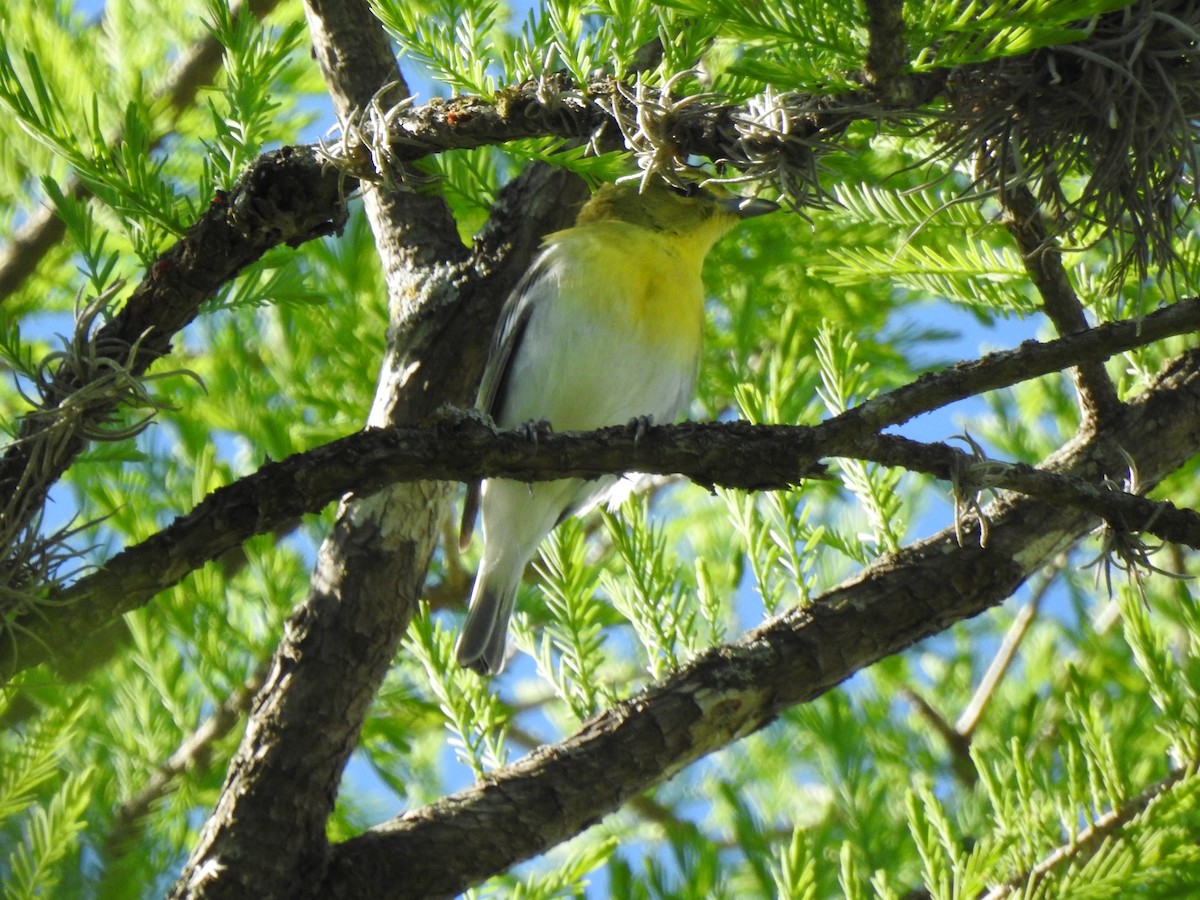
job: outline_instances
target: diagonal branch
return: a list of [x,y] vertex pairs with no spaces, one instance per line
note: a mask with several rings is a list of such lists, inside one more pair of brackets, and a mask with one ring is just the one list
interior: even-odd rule
[[1076,864],[1095,855],[1107,839],[1121,831],[1182,782],[1195,777],[1198,763],[1194,762],[1173,770],[1166,776],[1117,807],[1098,817],[1090,825],[1079,832],[1071,843],[1060,847],[1028,871],[989,891],[981,900],[1000,900],[1019,892],[1024,896],[1035,896],[1046,880],[1052,878],[1061,867]]
[[[472,787],[390,821],[335,847],[325,881],[312,887],[311,896],[373,898],[448,896],[574,836],[675,771],[771,723],[783,709],[817,698],[863,668],[1005,600],[1028,577],[1088,529],[1092,517],[1074,508],[1034,500],[1007,498],[988,508],[992,524],[988,546],[959,545],[952,530],[886,557],[806,608],[794,609],[728,645],[714,647],[677,672],[590,721],[574,735],[498,771]],[[1187,459],[1200,426],[1200,353],[1190,353],[1160,379],[1155,388],[1130,403],[1117,420],[1121,433],[1144,436],[1133,455],[1146,478],[1155,482]],[[1124,463],[1119,449],[1111,438],[1093,433],[1070,442],[1051,463],[1057,471],[1086,478]]]
[[1144,317],[1116,321],[1047,342],[1026,341],[1016,349],[988,354],[979,360],[959,363],[942,372],[926,374],[909,384],[865,402],[825,423],[831,428],[836,421],[845,430],[875,430],[904,423],[919,415],[974,395],[1012,385],[1073,366],[1095,364],[1121,352],[1171,336],[1195,330],[1200,313],[1199,298],[1185,300]]
[[1018,611],[985,673],[967,705],[962,711],[953,726],[953,731],[969,742],[982,719],[987,708],[1015,658],[1018,650],[1036,617],[1053,582],[1053,578],[1044,574],[1030,599]]
[[149,812],[153,804],[169,792],[175,779],[188,769],[207,768],[214,744],[226,735],[239,723],[265,679],[265,669],[260,668],[226,698],[179,746],[151,775],[143,786],[120,803],[115,812],[114,819],[106,839],[103,856],[110,862],[124,853],[134,839],[142,821]]
[[[169,351],[173,336],[196,317],[202,303],[268,250],[283,243],[294,245],[338,231],[347,216],[344,196],[336,173],[324,170],[313,154],[297,154],[286,148],[263,156],[244,174],[233,192],[217,196],[203,216],[168,250],[160,257],[117,314],[91,336],[90,347],[94,352],[88,372],[81,376],[73,366],[63,365],[44,387],[41,407],[23,419],[17,438],[0,457],[0,491],[8,511],[3,525],[9,530],[27,523],[41,505],[47,491],[86,444],[87,427],[77,427],[63,440],[51,435],[57,424],[56,413],[70,397],[102,378],[116,365],[136,377]],[[88,405],[77,425],[102,424],[116,409],[116,400],[108,398]]]
[[[218,800],[172,893],[173,897],[288,896],[317,879],[327,854],[326,829],[346,761],[355,745],[368,708],[384,678],[415,609],[449,498],[450,485],[422,482],[391,486],[369,497],[345,497],[318,554],[308,593],[291,615]],[[460,348],[485,345],[503,298],[527,266],[543,235],[573,220],[584,186],[569,173],[534,166],[508,184],[497,207],[496,220],[525,214],[530,220],[511,230],[501,251],[485,257],[476,254],[498,248],[486,235],[474,253],[464,247],[444,199],[404,183],[405,169],[397,165],[363,193],[387,285],[390,315],[387,346],[368,423],[388,427],[424,420],[445,402],[463,403],[474,390],[483,366],[482,354],[462,353]],[[397,97],[407,93],[381,27],[364,0],[306,0],[305,11],[317,57],[343,122],[371,104],[386,84]]]
[[[1006,226],[1018,245],[1031,280],[1042,298],[1044,311],[1061,336],[1087,331],[1089,326],[1081,303],[1072,286],[1062,263],[1062,256],[1046,226],[1042,213],[1032,192],[1023,184],[1005,185],[999,193]],[[1116,390],[1103,365],[1098,363],[1089,363],[1075,368],[1073,375],[1080,400],[1083,427],[1095,427],[1115,412],[1120,403]]]
[[[439,517],[445,489],[420,483],[389,490],[361,502],[342,502],[332,530],[320,546],[308,593],[289,618],[220,793],[170,896],[187,898],[290,896],[321,870],[327,847],[326,829],[344,767],[356,743],[366,709],[391,664],[433,550],[430,520]],[[411,342],[419,339],[398,325],[413,309],[444,298],[445,279],[462,274],[467,255],[443,199],[384,184],[364,192],[364,207],[374,235],[389,295],[389,335],[370,421],[382,425],[406,420],[405,400],[418,407],[424,397],[408,390],[408,378],[430,378]],[[314,51],[340,119],[347,121],[389,84],[400,99],[408,95],[387,38],[365,0],[306,0],[304,7]]]

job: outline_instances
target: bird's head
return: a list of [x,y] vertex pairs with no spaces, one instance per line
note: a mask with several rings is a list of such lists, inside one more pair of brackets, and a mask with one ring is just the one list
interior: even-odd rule
[[680,187],[657,180],[644,184],[636,180],[604,185],[582,209],[577,220],[578,225],[607,220],[625,221],[655,231],[683,236],[710,232],[714,240],[742,219],[760,215],[778,209],[778,205],[770,201],[744,198],[696,185]]

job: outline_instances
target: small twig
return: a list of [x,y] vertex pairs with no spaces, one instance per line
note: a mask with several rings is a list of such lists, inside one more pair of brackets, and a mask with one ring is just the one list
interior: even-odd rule
[[912,689],[902,688],[901,693],[933,727],[943,739],[951,752],[955,774],[964,784],[971,785],[977,781],[978,775],[970,750],[973,733],[996,689],[1010,665],[1020,644],[1034,619],[1041,602],[1054,579],[1045,576],[1031,600],[1021,608],[1005,636],[1002,644],[971,699],[956,722],[952,725],[921,696]]
[[236,726],[265,681],[267,669],[264,665],[251,676],[219,705],[208,719],[201,723],[155,771],[140,790],[121,802],[117,809],[106,841],[105,858],[110,861],[122,855],[141,821],[148,813],[152,804],[167,794],[176,778],[186,770],[207,768],[210,763],[210,755],[213,745]]
[[1030,600],[1020,608],[1004,637],[1001,645],[980,682],[973,696],[960,715],[954,726],[955,732],[969,740],[972,736],[996,690],[1012,662],[1020,645],[1037,615],[1042,600],[1054,580],[1045,576]]
[[970,738],[960,732],[922,696],[909,687],[902,687],[899,694],[915,707],[917,711],[937,732],[946,744],[951,753],[952,765],[956,775],[963,783],[969,786],[975,784],[978,778],[974,763],[970,755]]
[[[1062,264],[1062,256],[1046,226],[1042,213],[1032,192],[1024,184],[1006,184],[997,192],[1004,211],[1004,222],[1020,249],[1029,276],[1042,299],[1044,311],[1059,333],[1064,336],[1087,331],[1089,327],[1083,308]],[[1079,396],[1084,427],[1094,427],[1112,417],[1120,405],[1116,390],[1103,365],[1097,362],[1080,365],[1072,371]]]
[[1195,762],[1172,771],[1165,777],[1118,807],[1099,817],[1090,825],[1079,833],[1071,843],[1062,845],[1029,870],[994,888],[985,895],[983,900],[999,900],[1019,891],[1025,896],[1035,896],[1039,885],[1054,873],[1056,869],[1065,864],[1077,863],[1095,854],[1107,838],[1119,831],[1143,813],[1159,798],[1166,794],[1178,783],[1196,772]]

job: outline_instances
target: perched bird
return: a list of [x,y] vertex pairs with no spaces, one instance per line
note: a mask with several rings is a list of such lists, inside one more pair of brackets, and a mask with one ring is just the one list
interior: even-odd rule
[[[477,404],[503,429],[545,419],[555,430],[588,430],[644,418],[671,423],[687,408],[694,394],[701,351],[703,316],[702,262],[714,243],[740,220],[779,208],[768,201],[718,196],[699,188],[677,189],[662,183],[604,185],[583,207],[574,226],[548,235],[536,260],[506,302],[494,337]],[[524,569],[547,534],[565,518],[592,505],[618,481],[616,475],[593,480],[567,479],[531,484],[495,478],[469,489],[461,530],[463,547],[469,543],[477,507],[482,510],[483,553],[456,653],[459,664],[483,674],[500,672],[504,664],[508,623]]]

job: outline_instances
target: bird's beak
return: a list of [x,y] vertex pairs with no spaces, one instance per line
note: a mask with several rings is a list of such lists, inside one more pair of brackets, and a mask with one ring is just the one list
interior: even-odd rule
[[768,200],[756,198],[746,198],[734,196],[720,200],[721,204],[727,211],[744,219],[763,215],[780,209],[779,204]]

